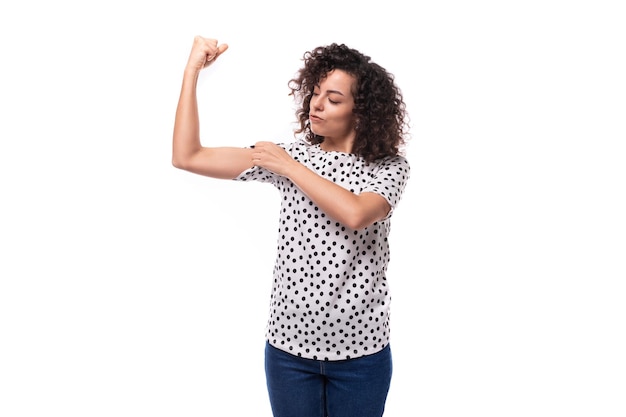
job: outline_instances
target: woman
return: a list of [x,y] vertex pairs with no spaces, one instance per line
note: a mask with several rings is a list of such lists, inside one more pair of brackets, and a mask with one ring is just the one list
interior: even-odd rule
[[391,380],[392,364],[389,342],[389,290],[385,274],[389,259],[388,237],[392,212],[400,199],[410,172],[409,164],[401,154],[407,129],[405,105],[392,75],[358,51],[338,44],[317,48],[304,54],[304,65],[289,85],[300,109],[296,112],[300,126],[295,132],[300,138],[285,144],[258,142],[247,148],[201,146],[196,90],[199,73],[229,48],[213,39],[196,37],[186,67],[176,114],[173,138],[173,166],[195,173],[216,178],[269,182],[281,192],[281,219],[266,335],[265,367],[268,390],[273,413],[277,417],[371,417],[382,416]]

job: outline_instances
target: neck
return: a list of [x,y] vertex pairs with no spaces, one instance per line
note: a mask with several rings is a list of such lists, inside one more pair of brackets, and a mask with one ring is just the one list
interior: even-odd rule
[[351,153],[352,151],[353,139],[348,139],[341,141],[337,141],[330,138],[324,138],[324,139],[320,146],[321,149],[328,152],[333,151],[347,153]]

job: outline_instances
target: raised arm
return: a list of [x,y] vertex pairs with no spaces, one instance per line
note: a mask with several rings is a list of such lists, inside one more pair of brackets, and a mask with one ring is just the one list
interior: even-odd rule
[[222,53],[228,49],[228,45],[224,44],[218,45],[217,40],[196,36],[184,73],[180,95],[176,111],[173,137],[172,164],[177,168],[198,174],[216,178],[231,179],[236,177],[245,170],[253,166],[251,149],[232,147],[205,147],[201,145],[199,127],[199,120],[196,90],[198,78],[201,70],[212,64]]

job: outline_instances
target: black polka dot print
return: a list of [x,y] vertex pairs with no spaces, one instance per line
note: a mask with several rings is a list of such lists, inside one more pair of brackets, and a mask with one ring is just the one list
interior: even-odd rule
[[399,201],[410,173],[409,163],[404,157],[398,156],[367,164],[363,159],[352,154],[323,151],[320,146],[298,141],[291,144],[280,144],[295,159],[320,175],[355,193],[374,192],[386,198],[392,208],[387,218],[363,229],[353,230],[330,218],[299,190],[290,180],[259,167],[254,167],[242,173],[236,180],[273,183],[280,192],[281,200],[276,259],[274,270],[266,337],[273,346],[298,356],[319,360],[341,360],[360,357],[378,352],[389,343],[389,319],[390,295],[386,272],[390,256],[388,237],[393,209]]

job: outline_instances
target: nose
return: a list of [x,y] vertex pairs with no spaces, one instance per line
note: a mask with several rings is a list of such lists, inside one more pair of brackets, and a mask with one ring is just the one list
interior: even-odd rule
[[311,108],[312,108],[319,111],[323,110],[323,107],[321,98],[319,94],[317,95],[313,95],[311,99],[310,104]]

